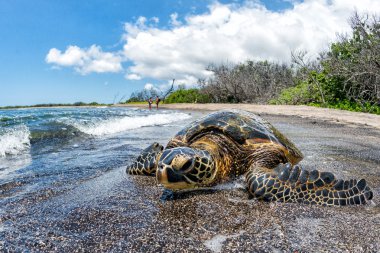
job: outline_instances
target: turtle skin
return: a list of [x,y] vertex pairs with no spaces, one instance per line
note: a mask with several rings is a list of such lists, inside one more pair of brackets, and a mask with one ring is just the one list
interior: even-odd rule
[[245,175],[248,192],[250,196],[266,201],[275,201],[338,206],[364,204],[373,197],[373,193],[364,179],[358,180],[338,180],[331,172],[310,171],[303,169],[298,163],[302,160],[303,156],[293,143],[269,123],[260,117],[252,113],[239,110],[223,110],[208,115],[195,121],[184,128],[173,137],[164,148],[156,142],[146,149],[142,153],[125,171],[129,174],[135,174],[156,176],[158,182],[166,188],[173,190],[191,189],[201,187],[208,187],[234,179],[236,176]]

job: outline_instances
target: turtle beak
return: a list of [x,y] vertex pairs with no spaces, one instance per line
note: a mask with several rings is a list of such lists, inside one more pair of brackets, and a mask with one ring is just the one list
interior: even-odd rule
[[172,190],[184,189],[189,188],[190,185],[186,182],[184,176],[178,173],[171,168],[166,166],[161,163],[159,163],[158,168],[156,175],[157,183],[164,186],[166,188]]
[[158,184],[165,185],[163,184],[168,184],[167,176],[167,172],[166,167],[165,169],[162,165],[162,163],[159,163],[156,174],[156,179]]

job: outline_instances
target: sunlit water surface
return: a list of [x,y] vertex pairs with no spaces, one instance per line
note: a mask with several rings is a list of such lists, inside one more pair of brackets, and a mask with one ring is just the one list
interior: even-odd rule
[[[17,238],[28,242],[28,235],[35,235],[34,226],[30,227],[31,220],[35,219],[35,223],[45,223],[57,219],[61,219],[76,207],[88,204],[95,205],[95,199],[103,196],[119,182],[126,181],[123,167],[142,149],[155,141],[165,144],[174,133],[192,120],[193,116],[189,113],[164,110],[146,110],[131,108],[38,108],[34,109],[0,110],[0,222],[0,242],[5,240],[3,232],[15,231],[19,233],[16,223],[21,226],[27,223],[30,231],[24,231]],[[19,245],[15,249],[23,249],[24,246]],[[15,215],[10,219],[9,214]],[[61,196],[64,192],[69,194]]]

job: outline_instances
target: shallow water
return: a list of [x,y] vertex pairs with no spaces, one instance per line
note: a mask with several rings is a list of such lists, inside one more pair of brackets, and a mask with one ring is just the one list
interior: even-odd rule
[[[85,240],[86,238],[78,234],[74,227],[59,228],[57,223],[65,220],[77,208],[99,208],[98,200],[110,198],[117,187],[117,194],[129,194],[133,189],[133,183],[129,184],[124,171],[125,164],[143,148],[155,141],[165,144],[172,135],[193,119],[195,113],[160,110],[143,110],[131,108],[76,108],[60,109],[29,109],[0,111],[0,220],[0,249],[22,251],[37,247],[40,240],[44,240],[57,233],[66,238],[78,237]],[[48,234],[40,233],[47,225],[50,229]],[[63,246],[58,239],[57,246]]]
[[[360,128],[296,118],[263,115],[296,144],[306,156],[302,163],[308,169],[316,168],[332,172],[342,178],[366,178],[375,193],[374,200],[367,206],[334,208],[304,205],[260,202],[254,199],[249,200],[242,180],[221,185],[212,189],[185,193],[165,198],[163,189],[156,185],[154,178],[125,175],[125,166],[141,150],[154,141],[165,144],[183,125],[207,113],[199,112],[146,111],[140,110],[99,108],[89,112],[74,111],[70,113],[83,115],[77,122],[64,126],[75,135],[59,133],[59,139],[53,130],[45,137],[33,138],[34,134],[43,128],[40,123],[17,122],[12,126],[24,124],[29,130],[30,145],[16,154],[6,154],[1,160],[3,176],[0,180],[0,249],[12,251],[74,251],[189,252],[225,252],[322,251],[379,251],[380,215],[379,199],[380,193],[380,132],[369,128]],[[125,114],[131,114],[135,117],[155,117],[159,114],[175,120],[160,125],[135,128],[114,127],[119,131],[109,133],[108,121],[112,127],[119,117],[125,125]],[[84,123],[90,133],[83,133],[75,124],[82,124],[85,117],[89,123]],[[42,116],[46,119],[55,121],[56,116]],[[58,116],[67,113],[62,111],[58,110]],[[102,116],[86,116],[93,114]]]
[[147,145],[149,138],[144,138],[158,129],[169,131],[174,126],[176,121],[185,121],[191,118],[190,114],[178,112],[133,109],[115,108],[75,108],[65,109],[36,109],[6,110],[0,111],[0,185],[10,182],[18,181],[26,187],[54,183],[58,181],[75,181],[125,164],[126,158],[139,148],[139,145]]

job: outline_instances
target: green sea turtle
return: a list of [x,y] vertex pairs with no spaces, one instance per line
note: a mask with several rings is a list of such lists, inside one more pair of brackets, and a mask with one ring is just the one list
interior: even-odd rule
[[157,182],[166,188],[172,190],[191,189],[212,186],[232,179],[237,176],[245,174],[246,183],[249,194],[254,197],[267,201],[274,201],[308,203],[324,205],[347,205],[364,204],[374,196],[364,179],[358,180],[337,180],[331,172],[307,171],[297,164],[304,157],[297,147],[270,124],[255,114],[238,110],[229,110],[212,113],[192,123],[176,134],[169,142],[165,148],[156,142],[144,150],[126,170],[127,174],[156,176]]

